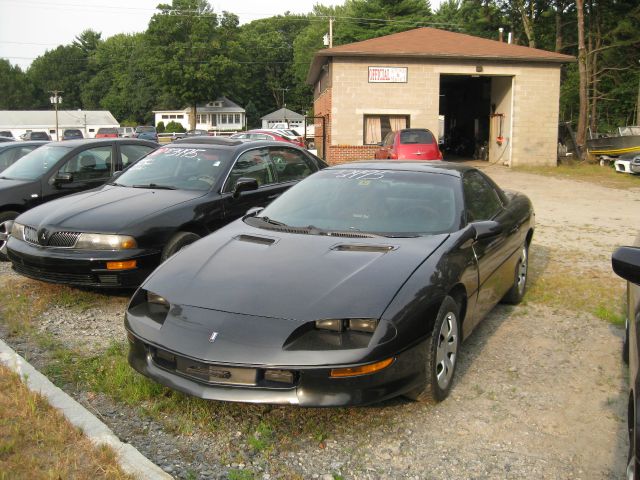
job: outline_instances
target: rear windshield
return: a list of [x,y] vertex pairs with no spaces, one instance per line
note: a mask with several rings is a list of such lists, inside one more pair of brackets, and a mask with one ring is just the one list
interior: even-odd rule
[[118,132],[116,128],[99,128],[97,132],[99,134],[117,134]]
[[434,143],[434,138],[430,131],[424,130],[410,130],[401,132],[400,137],[400,144],[430,144]]
[[156,130],[155,127],[151,126],[140,126],[136,128],[136,132],[138,133],[145,132],[154,132],[154,134]]

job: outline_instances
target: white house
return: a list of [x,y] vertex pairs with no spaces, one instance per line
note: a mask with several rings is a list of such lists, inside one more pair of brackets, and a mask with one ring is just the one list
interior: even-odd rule
[[287,128],[294,129],[304,135],[305,127],[305,117],[302,115],[286,108],[282,108],[278,110],[261,117],[262,124],[262,128],[281,128],[278,124],[286,124]]
[[[10,130],[15,138],[29,131],[46,131],[55,141],[56,137],[56,112],[52,110],[33,110],[29,111],[4,110],[0,112],[0,130]],[[58,128],[59,138],[61,138],[65,129],[78,129],[82,131],[85,138],[92,138],[100,127],[119,127],[119,123],[109,111],[58,110]]]
[[[196,129],[201,129],[214,132],[235,131],[244,129],[246,122],[246,113],[244,109],[227,98],[222,96],[215,100],[202,104],[196,106]],[[155,125],[162,121],[166,126],[169,122],[173,121],[182,125],[186,130],[190,130],[190,122],[191,106],[186,108],[177,110],[162,110],[154,111],[155,121]]]

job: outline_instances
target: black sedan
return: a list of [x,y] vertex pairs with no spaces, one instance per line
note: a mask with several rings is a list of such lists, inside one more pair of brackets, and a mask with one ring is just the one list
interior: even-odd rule
[[167,386],[205,399],[324,406],[367,404],[399,395],[440,401],[448,395],[452,384],[460,343],[499,300],[518,304],[526,288],[528,250],[534,230],[534,213],[529,199],[521,194],[503,191],[478,169],[442,162],[392,162],[347,164],[328,168],[299,183],[263,210],[259,208],[194,244],[160,266],[135,293],[126,312],[125,324],[130,345],[129,362],[135,370]]
[[627,473],[627,479],[637,479],[640,472],[640,381],[639,373],[640,353],[639,347],[640,341],[640,238],[639,235],[634,246],[621,247],[615,251],[612,257],[612,263],[615,273],[627,281],[627,309],[626,332],[623,350],[623,358],[629,365],[629,380],[628,421],[629,449]]
[[57,198],[97,187],[104,183],[117,171],[121,170],[158,146],[153,142],[131,139],[72,140],[61,143],[49,143],[27,154],[0,173],[0,260],[6,260],[6,245],[13,221],[19,214],[33,207]]
[[242,215],[251,207],[264,206],[302,178],[326,166],[322,161],[302,149],[273,142],[255,142],[245,143],[212,137],[192,137],[159,149],[137,162],[115,179],[101,188],[51,202],[29,211],[16,219],[8,243],[8,255],[16,271],[26,276],[52,282],[94,287],[129,288],[137,287],[156,266],[182,248]]

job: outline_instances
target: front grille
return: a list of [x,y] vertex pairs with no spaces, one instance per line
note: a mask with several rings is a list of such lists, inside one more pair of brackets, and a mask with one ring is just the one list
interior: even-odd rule
[[154,363],[159,367],[208,384],[217,384],[247,386],[255,386],[258,382],[258,370],[254,368],[238,367],[234,367],[222,365],[214,365],[190,359],[156,348],[151,348],[151,355]]
[[35,228],[29,226],[25,226],[24,229],[24,237],[26,242],[33,244],[38,245],[38,241],[37,232]]
[[56,232],[50,237],[47,245],[53,247],[71,248],[75,246],[80,234],[79,232]]
[[42,240],[38,238],[38,231],[33,227],[29,226],[25,226],[24,231],[24,237],[26,242],[34,245],[63,248],[72,248],[75,246],[78,239],[81,234],[80,232],[72,232],[62,231],[53,233],[47,239],[47,235],[44,230],[40,230],[43,236]]
[[99,285],[93,275],[89,274],[77,274],[71,273],[46,271],[33,267],[22,264],[18,262],[14,262],[13,267],[15,271],[23,275],[40,280],[42,280],[57,283],[91,286]]

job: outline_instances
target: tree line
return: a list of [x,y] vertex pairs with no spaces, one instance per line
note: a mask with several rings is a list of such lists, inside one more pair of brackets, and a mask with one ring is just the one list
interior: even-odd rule
[[109,109],[123,125],[151,123],[153,110],[183,108],[224,95],[246,108],[249,126],[258,126],[260,117],[283,106],[301,113],[312,115],[312,87],[304,83],[314,53],[323,47],[323,37],[328,31],[329,19],[333,19],[333,46],[427,26],[498,40],[500,27],[517,44],[573,55],[578,61],[563,66],[560,111],[560,120],[572,122],[581,144],[589,131],[608,131],[637,122],[640,73],[640,4],[635,0],[445,0],[434,12],[428,0],[346,0],[344,4],[331,7],[317,5],[306,15],[285,14],[240,25],[237,15],[229,12],[216,13],[207,0],[172,0],[171,4],[159,4],[144,33],[120,34],[103,40],[99,32],[88,30],[80,33],[71,44],[58,46],[35,59],[26,72],[6,60],[0,60],[0,109],[50,109],[49,90],[63,90],[65,109]]

